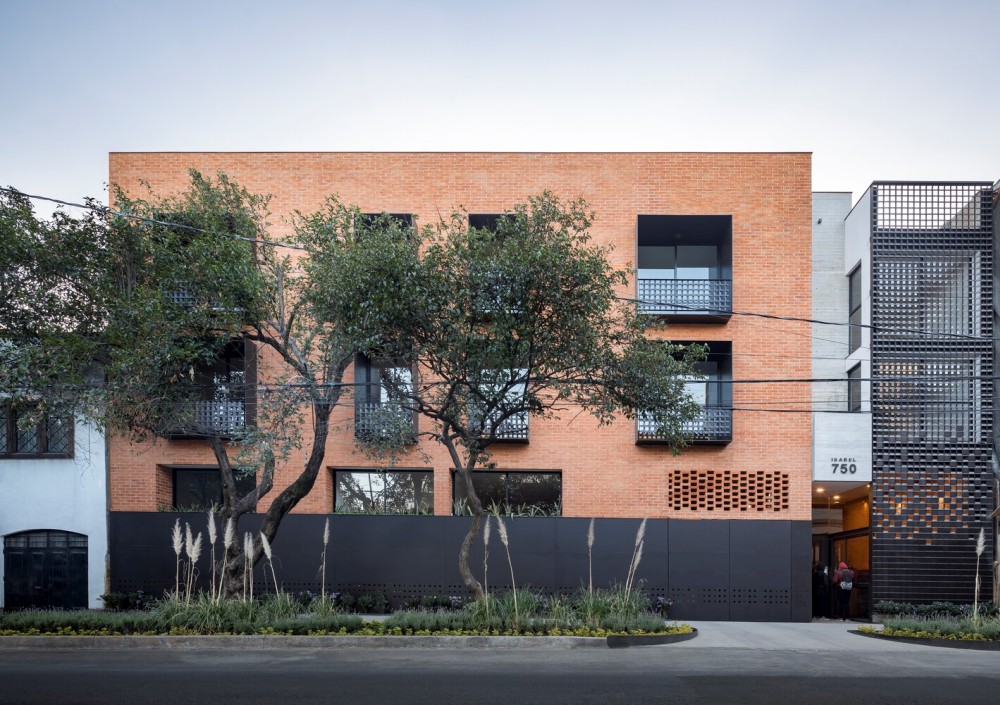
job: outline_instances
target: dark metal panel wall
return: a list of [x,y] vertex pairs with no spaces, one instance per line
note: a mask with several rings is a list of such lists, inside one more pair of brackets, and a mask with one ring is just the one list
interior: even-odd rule
[[982,560],[983,600],[992,597],[988,570],[994,560],[990,514],[994,508],[992,467],[994,375],[992,189],[989,183],[875,183],[872,187],[871,236],[872,276],[872,392],[874,476],[872,486],[872,600],[941,601],[972,601],[976,566],[975,542],[981,528],[986,530],[988,545]]
[[[710,619],[804,621],[810,618],[810,523],[760,520],[696,521],[648,520],[637,577],[650,595],[674,600],[673,616],[680,619]],[[465,595],[457,567],[458,550],[471,518],[457,517],[332,515],[327,562],[327,591],[383,592],[401,602],[405,597],[438,594]],[[567,593],[588,585],[591,566],[586,545],[589,519],[543,517],[506,519],[515,582],[520,586]],[[153,595],[174,588],[175,560],[169,537],[175,520],[190,524],[194,532],[206,532],[205,513],[115,513],[111,514],[111,582],[113,592],[142,590]],[[324,515],[291,515],[285,519],[273,546],[276,572],[284,590],[319,592]],[[640,519],[596,519],[592,566],[594,587],[604,587],[626,581]],[[489,587],[510,587],[511,577],[506,555],[494,524],[491,532],[486,571]],[[470,564],[476,576],[483,577],[484,546],[481,538],[473,547]],[[198,566],[200,580],[205,583],[212,572],[207,548]],[[261,515],[248,515],[241,522],[239,532],[258,530]],[[255,575],[259,587],[271,579],[260,564]]]

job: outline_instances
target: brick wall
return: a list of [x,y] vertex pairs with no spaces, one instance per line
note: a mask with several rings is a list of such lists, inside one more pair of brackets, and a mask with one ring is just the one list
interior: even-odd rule
[[[252,191],[271,194],[274,214],[315,210],[329,193],[366,211],[414,213],[419,227],[462,207],[473,213],[496,213],[545,189],[565,198],[585,197],[597,215],[591,232],[597,243],[614,244],[613,265],[632,268],[636,260],[636,219],[639,214],[733,215],[733,309],[809,318],[811,311],[811,156],[803,153],[736,154],[678,153],[112,153],[109,181],[135,193],[142,179],[160,196],[185,189],[189,167],[210,175],[221,170]],[[811,425],[808,413],[767,413],[764,409],[789,409],[788,400],[809,395],[799,384],[736,384],[733,396],[735,408],[761,410],[734,412],[732,443],[722,447],[692,447],[673,457],[666,448],[635,445],[635,424],[624,420],[602,429],[586,414],[531,421],[530,445],[494,447],[494,458],[500,468],[562,470],[563,512],[565,516],[792,519],[810,519]],[[679,340],[732,341],[734,379],[809,378],[811,333],[808,324],[734,316],[727,324],[672,324],[652,335]],[[114,438],[111,451],[111,510],[155,510],[164,479],[157,465],[213,463],[212,455],[204,441],[159,441],[138,448]],[[675,470],[709,474],[730,473],[736,482],[747,473],[786,473],[790,479],[787,510],[669,509],[669,479]],[[451,514],[452,496],[448,459],[441,448],[428,442],[398,463],[402,467],[432,467],[435,471],[435,513]],[[351,431],[352,408],[337,409],[324,465],[331,468],[361,468],[371,465],[355,448]],[[297,512],[328,512],[333,504],[332,473],[324,472]],[[299,452],[278,469],[276,484],[279,489],[297,475],[305,456]],[[273,236],[279,239],[288,229],[276,218]],[[635,295],[634,281],[622,294]],[[266,377],[267,360],[261,361],[261,377]]]

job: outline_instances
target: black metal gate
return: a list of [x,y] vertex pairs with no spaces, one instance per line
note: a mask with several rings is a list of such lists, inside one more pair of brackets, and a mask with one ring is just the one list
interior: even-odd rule
[[88,604],[88,541],[85,535],[55,530],[37,530],[8,535],[4,539],[4,605],[6,609],[43,608],[86,608]]

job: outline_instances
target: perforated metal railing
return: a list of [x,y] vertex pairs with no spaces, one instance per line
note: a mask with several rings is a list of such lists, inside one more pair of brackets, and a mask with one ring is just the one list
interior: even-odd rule
[[727,279],[640,279],[638,281],[638,294],[641,312],[649,314],[669,314],[674,315],[697,314],[724,314],[732,309],[732,281]]
[[[732,441],[732,409],[727,407],[705,406],[697,417],[683,424],[682,431],[685,437],[691,442],[720,443]],[[650,442],[660,440],[661,436],[657,423],[649,416],[640,416],[637,422],[637,440]]]
[[368,438],[388,435],[398,429],[405,429],[412,432],[413,428],[413,413],[402,408],[396,403],[365,403],[357,402],[355,406],[355,435],[362,438]]

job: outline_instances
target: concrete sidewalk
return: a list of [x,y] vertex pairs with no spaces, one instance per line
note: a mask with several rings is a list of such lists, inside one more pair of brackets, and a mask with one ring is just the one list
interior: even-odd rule
[[818,621],[806,623],[742,622],[688,621],[700,633],[696,639],[668,647],[673,648],[714,648],[747,649],[771,651],[784,650],[807,651],[863,651],[884,652],[890,650],[908,650],[932,647],[919,646],[866,637],[851,633],[866,623],[834,621]]

